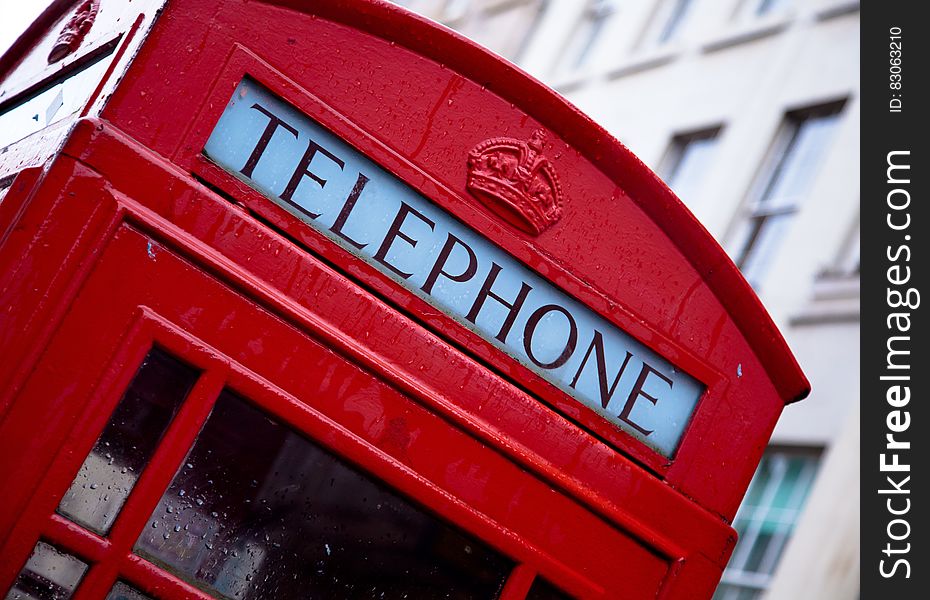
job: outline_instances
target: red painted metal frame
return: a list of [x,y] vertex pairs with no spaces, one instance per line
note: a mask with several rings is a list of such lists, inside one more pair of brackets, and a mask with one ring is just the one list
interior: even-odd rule
[[[215,353],[176,329],[166,326],[146,309],[140,308],[119,350],[102,365],[94,365],[103,370],[103,379],[64,444],[58,458],[52,463],[24,514],[9,537],[10,542],[2,550],[4,557],[27,556],[36,538],[40,537],[90,562],[91,566],[75,595],[75,599],[104,597],[118,577],[151,593],[158,593],[150,578],[135,574],[139,561],[131,556],[132,547],[207,416],[227,377],[227,365],[218,359]],[[107,421],[112,411],[145,355],[154,344],[204,371],[160,442],[158,449],[140,476],[118,518],[105,538],[89,532],[54,513],[55,508]],[[192,597],[190,586],[178,587],[179,581],[161,576],[178,590],[173,597]],[[9,584],[8,578],[14,571],[2,573],[0,586]],[[198,597],[210,597],[197,592]]]

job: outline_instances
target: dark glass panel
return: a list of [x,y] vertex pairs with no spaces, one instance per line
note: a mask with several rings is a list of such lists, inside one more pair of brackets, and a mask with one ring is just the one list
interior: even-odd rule
[[39,541],[34,548],[33,552],[6,596],[6,600],[66,600],[72,596],[88,567],[85,563],[73,556],[62,552],[47,543]]
[[69,519],[98,533],[105,534],[111,527],[143,468],[150,459],[171,420],[198,377],[198,372],[159,349],[154,347],[144,360],[116,408],[110,419],[58,507],[58,512]]
[[111,589],[106,598],[106,600],[151,600],[151,598],[120,580]]
[[573,600],[571,596],[560,590],[544,579],[537,577],[526,596],[526,600]]
[[137,542],[136,551],[179,574],[184,579],[226,597],[237,599],[278,598],[483,599],[496,597],[513,564],[489,547],[434,517],[227,391],[223,393],[189,454]]

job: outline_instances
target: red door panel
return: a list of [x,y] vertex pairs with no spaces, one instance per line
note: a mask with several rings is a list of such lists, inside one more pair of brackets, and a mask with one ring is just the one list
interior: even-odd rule
[[[138,550],[163,567],[137,557],[133,549],[142,533],[159,523],[164,534],[183,540],[190,530],[170,531],[154,516],[166,487],[180,493],[188,450],[198,436],[222,427],[209,425],[219,406],[234,406],[216,399],[230,393],[272,419],[289,440],[304,440],[338,456],[351,472],[388,483],[390,493],[441,524],[452,535],[477,536],[491,563],[529,565],[569,591],[588,596],[602,595],[620,579],[631,592],[658,588],[668,568],[665,561],[556,490],[322,342],[311,332],[303,331],[131,225],[125,223],[116,230],[67,315],[0,426],[0,470],[33,494],[12,494],[3,498],[4,530],[12,530],[4,548],[4,584],[13,581],[39,537],[90,565],[76,592],[83,597],[102,597],[118,578],[150,594],[182,596],[207,583],[151,548]],[[54,512],[83,466],[153,345],[197,370],[197,376],[117,516],[110,515],[112,529],[81,527]],[[214,579],[236,577],[213,564]],[[43,435],[34,435],[38,418],[42,421]]]

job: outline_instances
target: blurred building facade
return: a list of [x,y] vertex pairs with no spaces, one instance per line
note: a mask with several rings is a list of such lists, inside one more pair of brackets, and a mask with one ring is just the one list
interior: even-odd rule
[[398,3],[457,30],[512,61],[551,86],[609,130],[663,177],[728,252],[767,305],[813,384],[809,400],[787,407],[734,524],[741,536],[716,597],[722,600],[816,598],[820,600],[854,600],[859,584],[859,2],[847,0],[407,0]]

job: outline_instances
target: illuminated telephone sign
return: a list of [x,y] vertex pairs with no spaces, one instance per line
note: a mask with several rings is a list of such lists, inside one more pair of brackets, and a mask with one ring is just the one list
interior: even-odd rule
[[[0,156],[0,287],[6,309],[0,317],[0,479],[0,592],[27,593],[43,580],[83,597],[351,598],[711,598],[736,539],[731,522],[783,405],[804,396],[808,384],[778,332],[735,266],[664,184],[618,142],[550,90],[474,44],[386,2],[174,1],[142,3],[118,18],[111,2],[55,3],[0,64],[0,120],[24,126]],[[22,120],[85,69],[91,95],[57,100],[42,124]],[[110,19],[110,36],[94,30],[96,19]]]
[[351,252],[469,328],[588,407],[669,457],[674,451],[704,387],[662,357],[532,271],[340,139],[252,81],[245,80],[237,88],[205,146],[204,154]]

